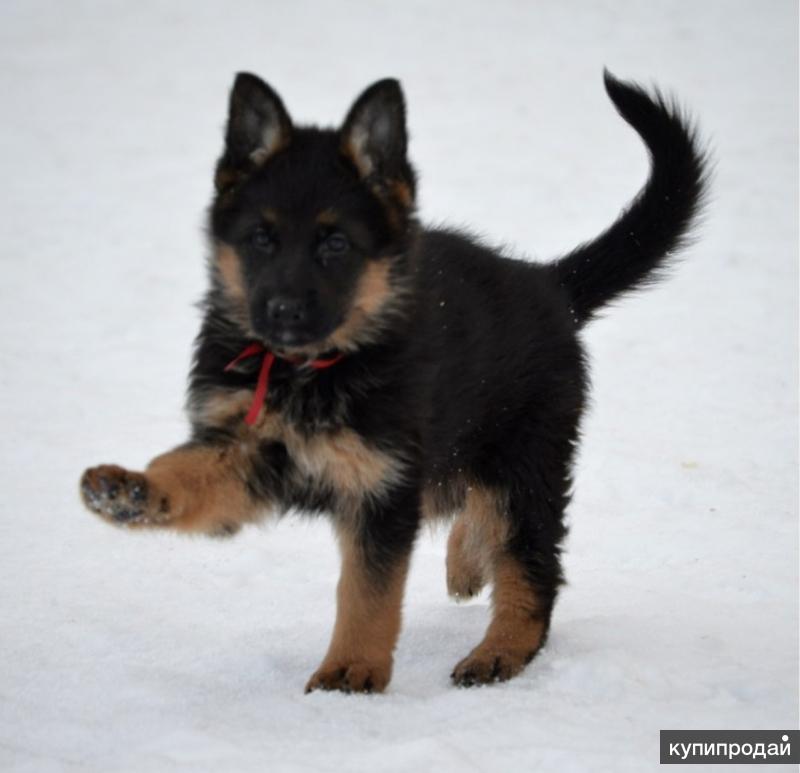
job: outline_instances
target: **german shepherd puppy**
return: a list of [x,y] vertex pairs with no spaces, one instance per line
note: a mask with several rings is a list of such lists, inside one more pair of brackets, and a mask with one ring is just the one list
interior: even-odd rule
[[82,499],[90,510],[114,525],[226,535],[269,514],[295,509],[331,515],[342,554],[336,622],[328,651],[306,690],[382,691],[390,681],[409,558],[423,517],[455,515],[446,558],[448,592],[457,599],[469,598],[491,582],[494,611],[484,638],[451,672],[454,684],[465,686],[509,679],[520,672],[544,644],[562,575],[560,557],[572,462],[587,394],[587,375],[579,331],[596,312],[621,294],[651,282],[686,237],[701,207],[708,166],[693,129],[674,103],[605,74],[605,87],[618,112],[640,134],[652,157],[651,175],[643,189],[608,231],[547,266],[511,259],[459,232],[421,227],[415,216],[416,175],[408,159],[404,98],[397,80],[380,80],[358,97],[338,130],[295,125],[277,93],[255,75],[238,74],[231,92],[224,150],[218,162],[210,218],[210,281],[189,384],[190,440],[153,460],[143,473],[106,465],[86,470],[81,482]]

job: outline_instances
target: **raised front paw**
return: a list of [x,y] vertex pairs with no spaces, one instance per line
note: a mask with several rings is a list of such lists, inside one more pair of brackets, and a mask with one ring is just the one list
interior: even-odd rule
[[155,525],[164,523],[170,520],[170,506],[168,498],[155,491],[143,474],[129,471],[115,465],[103,465],[86,470],[81,479],[80,488],[82,499],[87,508],[105,520],[117,525],[134,526]]
[[391,664],[382,663],[380,664],[363,661],[356,661],[348,663],[323,663],[310,679],[305,688],[306,693],[318,690],[364,693],[383,692],[390,681],[391,675]]

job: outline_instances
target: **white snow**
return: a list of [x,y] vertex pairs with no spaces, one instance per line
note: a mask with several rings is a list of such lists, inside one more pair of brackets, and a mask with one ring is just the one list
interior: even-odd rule
[[[7,0],[0,7],[0,289],[2,414],[0,513],[0,769],[14,771],[645,771],[658,767],[658,730],[664,728],[789,728],[798,726],[797,181],[797,6],[790,0],[459,2],[106,2]],[[456,690],[449,685],[450,669],[479,639],[487,621],[488,598],[457,607],[444,594],[444,532],[422,533],[415,556],[393,682],[386,696],[302,695],[302,687],[324,652],[333,619],[337,558],[327,523],[291,519],[220,542],[113,530],[81,509],[77,480],[86,465],[111,461],[136,467],[184,438],[183,389],[205,276],[202,226],[232,73],[250,68],[273,83],[297,119],[337,122],[362,87],[387,74],[403,79],[425,220],[467,225],[521,253],[546,259],[601,231],[636,191],[646,173],[646,157],[635,134],[616,116],[602,89],[603,64],[620,77],[656,82],[692,108],[717,157],[714,197],[700,239],[664,285],[621,304],[586,332],[594,373],[593,409],[585,424],[566,558],[569,583],[557,607],[550,645],[519,679],[490,689]]]

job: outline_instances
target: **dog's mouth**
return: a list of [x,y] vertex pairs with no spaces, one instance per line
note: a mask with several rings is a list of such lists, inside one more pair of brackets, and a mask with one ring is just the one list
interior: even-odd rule
[[336,350],[329,339],[343,322],[343,315],[322,328],[313,330],[305,328],[288,328],[276,331],[270,331],[258,336],[266,347],[279,356],[287,358],[314,358],[326,355]]
[[344,353],[334,347],[328,342],[319,342],[315,345],[284,347],[271,345],[270,350],[279,358],[292,363],[297,367],[308,365],[314,367],[321,363],[326,367],[328,363],[334,363],[343,357]]
[[294,348],[311,345],[320,340],[320,336],[306,331],[290,329],[269,334],[266,338],[266,343],[276,352],[284,350],[288,351]]

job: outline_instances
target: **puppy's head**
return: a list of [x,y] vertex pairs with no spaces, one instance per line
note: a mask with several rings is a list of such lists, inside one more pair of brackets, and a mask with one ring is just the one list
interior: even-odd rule
[[230,319],[247,335],[258,339],[278,353],[313,354],[335,349],[349,351],[378,338],[400,308],[409,272],[409,253],[414,233],[415,176],[406,156],[407,140],[403,94],[397,81],[387,79],[373,84],[356,100],[339,130],[295,127],[279,96],[265,83],[251,74],[238,74],[231,93],[224,152],[217,165],[211,223],[214,252],[212,271],[218,297]]

